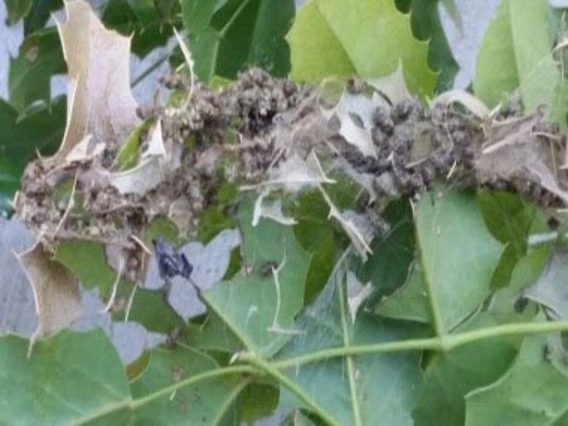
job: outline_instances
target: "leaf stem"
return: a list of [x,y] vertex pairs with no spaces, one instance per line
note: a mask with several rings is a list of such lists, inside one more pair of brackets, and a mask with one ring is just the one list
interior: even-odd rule
[[211,424],[217,425],[222,424],[222,418],[226,415],[228,411],[233,405],[237,397],[245,387],[251,383],[251,379],[246,379],[238,383],[230,394],[225,399],[221,407],[219,407],[218,412],[219,418],[213,419]]
[[261,374],[263,373],[254,367],[242,365],[243,366],[237,366],[225,367],[205,372],[188,378],[163,388],[162,389],[147,396],[134,400],[130,405],[131,409],[135,409],[159,398],[166,396],[179,389],[202,381],[211,379],[216,377],[220,377],[228,375],[241,374]]
[[245,0],[240,4],[235,12],[219,32],[221,38],[225,36],[227,31],[237,18],[245,7],[250,3],[250,0]]
[[251,365],[271,376],[279,382],[290,391],[296,395],[299,399],[305,403],[307,407],[313,411],[317,415],[328,424],[334,426],[340,426],[338,422],[323,409],[305,392],[275,367],[276,363],[272,362],[268,362],[252,353],[242,353],[238,359]]
[[[427,290],[432,320],[432,325],[435,331],[436,335],[441,336],[444,334],[443,326],[437,304],[437,300],[434,289],[434,283],[431,282],[431,278],[434,274],[433,271],[436,265],[436,255],[439,251],[434,249],[431,257],[431,261],[429,265],[426,264],[426,259],[422,258],[422,263],[424,267],[424,271],[423,275]],[[423,255],[424,251],[422,246],[426,237],[421,235],[420,229],[422,228],[419,223],[423,220],[421,215],[413,205],[413,214],[416,225],[416,244],[419,249],[419,253]],[[432,224],[424,224],[427,226],[433,227],[439,213],[439,207],[432,215]],[[437,236],[435,242],[437,245]]]
[[348,347],[341,347],[324,350],[314,353],[271,363],[272,367],[279,369],[297,368],[301,365],[347,356],[419,350],[434,350],[446,352],[461,346],[490,338],[500,337],[523,334],[538,334],[563,331],[568,331],[568,321],[555,321],[540,323],[523,323],[509,324],[485,328],[453,335],[446,335],[438,337],[365,345],[356,345]]
[[131,89],[135,87],[140,83],[163,64],[169,58],[169,52],[160,57],[147,68],[138,75],[131,83]]
[[[350,393],[353,410],[354,424],[357,426],[361,426],[362,422],[355,381],[355,368],[354,361],[352,356],[346,356],[347,372],[349,381]],[[345,348],[351,347],[351,338],[347,318],[347,313],[345,304],[347,280],[345,270],[342,275],[343,279],[338,284],[339,297],[341,320],[343,335],[343,342]]]
[[139,408],[159,398],[170,395],[178,389],[203,381],[217,377],[236,374],[254,374],[258,375],[264,372],[250,366],[243,365],[241,366],[234,366],[221,368],[209,371],[193,376],[162,389],[145,397],[134,400],[130,398],[112,406],[108,406],[101,410],[91,414],[86,417],[77,420],[73,423],[76,425],[88,424],[95,420],[101,419],[103,416],[129,408],[132,410]]

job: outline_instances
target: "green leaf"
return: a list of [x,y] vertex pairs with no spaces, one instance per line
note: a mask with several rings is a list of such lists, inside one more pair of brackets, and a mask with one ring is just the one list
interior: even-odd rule
[[489,230],[496,239],[503,243],[509,243],[515,246],[518,253],[521,257],[526,251],[526,241],[529,233],[534,222],[545,222],[543,215],[539,208],[523,199],[520,195],[509,192],[496,191],[485,189],[481,189],[477,191],[479,205],[485,222]]
[[411,91],[423,97],[432,95],[434,88],[436,76],[428,67],[428,43],[416,41],[412,34],[409,17],[401,14],[391,0],[364,0],[356,2],[347,2],[339,0],[312,0],[301,8],[287,37],[290,44],[292,69],[291,77],[296,80],[317,83],[327,77],[335,76],[340,77],[356,74],[364,78],[373,78],[382,77],[393,73],[401,62],[407,85]]
[[[97,288],[100,296],[105,304],[109,301],[118,273],[109,266],[103,244],[98,242],[79,240],[69,240],[60,243],[57,247],[54,258],[72,272],[86,288]],[[128,319],[140,323],[150,331],[168,333],[176,327],[185,327],[185,322],[164,300],[161,292],[140,288],[136,292],[129,315]],[[117,293],[122,309],[114,310],[113,315],[114,319],[124,320],[126,304],[133,290],[133,284],[122,277],[118,284]]]
[[8,17],[8,21],[9,25],[14,25],[28,13],[32,5],[32,0],[4,0]]
[[291,215],[298,222],[293,228],[295,236],[304,249],[313,255],[309,268],[308,275],[306,282],[304,303],[308,304],[312,302],[323,287],[327,282],[332,271],[336,255],[345,249],[345,245],[335,233],[332,224],[328,219],[329,207],[319,192],[315,191],[307,191],[301,195],[291,207]]
[[182,7],[184,24],[189,31],[189,43],[195,63],[195,72],[202,81],[209,82],[215,75],[233,80],[239,72],[251,66],[260,66],[276,76],[286,76],[290,68],[289,61],[289,49],[284,38],[294,16],[295,9],[293,0],[238,0],[199,2],[192,0],[182,0]]
[[32,1],[32,6],[28,13],[24,19],[24,35],[27,36],[43,28],[49,19],[52,13],[63,7],[63,0],[43,0],[39,1]]
[[148,132],[152,124],[152,120],[146,120],[135,129],[131,133],[126,141],[122,146],[117,156],[118,171],[124,171],[133,168],[138,163],[140,146],[140,139],[142,134]]
[[521,295],[521,291],[537,281],[548,262],[551,252],[551,247],[543,245],[529,250],[525,256],[518,261],[511,275],[510,284],[506,287],[502,288],[495,292],[488,310],[496,320],[503,324],[519,321],[532,321],[535,315],[535,309],[526,309],[522,312],[515,312],[519,310],[516,306]]
[[[415,426],[428,426],[432,425],[445,426],[463,425],[465,421],[465,395],[471,391],[490,384],[499,378],[507,369],[513,360],[516,352],[512,344],[504,339],[479,341],[459,348],[455,350],[438,355],[427,369],[425,373],[425,381],[418,406],[413,412]],[[498,324],[487,314],[481,314],[476,316],[459,328],[460,333],[484,327],[490,327]]]
[[548,230],[545,216],[538,207],[525,201],[517,194],[480,189],[478,193],[479,205],[486,225],[494,237],[506,246],[496,271],[492,279],[492,288],[502,288],[509,284],[512,272],[517,263],[527,253],[527,242],[530,232]]
[[[165,301],[163,295],[158,291],[154,291],[142,288],[138,288],[134,297],[131,309],[128,316],[128,321],[134,321],[144,326],[147,330],[158,333],[163,333],[167,334],[176,328],[186,329],[187,325],[183,318],[178,315]],[[132,290],[132,285],[119,287],[119,295],[123,300],[127,300]],[[122,321],[125,320],[125,312],[118,312],[113,315],[113,319]]]
[[[181,14],[181,8],[179,0],[159,0],[153,2],[159,17],[162,24],[166,24],[177,25]],[[138,0],[129,0],[134,3]]]
[[[311,258],[296,240],[292,228],[262,218],[257,227],[252,227],[251,223],[253,208],[253,202],[247,202],[240,208],[239,219],[242,241],[244,269],[231,280],[218,283],[210,290],[204,294],[204,299],[211,310],[223,320],[234,334],[245,344],[246,348],[261,355],[268,356],[274,354],[294,334],[294,318],[303,306],[304,287]],[[278,274],[273,275],[270,267],[280,265]]]
[[[299,408],[308,409],[331,425],[412,425],[411,410],[415,405],[422,383],[420,364],[421,355],[417,352],[401,352],[388,354],[359,355],[355,357],[330,359],[311,364],[295,365],[292,361],[285,373],[288,380],[310,400],[311,406],[298,400],[288,388],[282,391],[280,409]],[[345,267],[340,267],[314,304],[297,322],[297,327],[303,331],[286,345],[276,358],[283,361],[296,357],[323,351],[327,349],[402,340],[423,335],[423,329],[410,324],[380,320],[366,313],[360,313],[353,325],[349,317],[345,292]]]
[[309,417],[299,410],[296,410],[288,417],[287,422],[283,425],[290,426],[316,426],[317,424]]
[[414,227],[411,208],[408,200],[404,199],[390,204],[385,213],[384,218],[391,227],[385,235],[380,235],[375,238],[371,246],[373,251],[366,263],[362,265],[358,273],[358,277],[362,283],[370,281],[373,285],[375,300],[392,293],[405,284],[409,273],[409,269],[414,259],[415,248]]
[[20,114],[4,100],[0,99],[0,133],[2,138],[0,155],[18,164],[25,165],[38,150],[44,155],[48,155],[54,153],[60,144],[63,136],[66,116],[66,98],[56,98],[52,103],[49,108],[44,106],[27,110]]
[[228,325],[224,321],[221,317],[214,312],[209,312],[204,324],[198,325],[191,323],[189,325],[189,331],[184,341],[190,345],[204,351],[212,351],[223,352],[229,354],[237,353],[245,349],[243,344]]
[[534,283],[530,287],[523,289],[522,296],[536,302],[547,309],[546,311],[549,316],[558,319],[568,319],[568,288],[566,285],[566,278],[568,275],[568,255],[563,248],[556,248],[552,253],[542,273]]
[[430,305],[423,272],[420,264],[416,263],[410,271],[409,276],[405,285],[389,296],[383,299],[375,308],[375,313],[384,317],[388,318],[421,322],[430,324],[432,320],[430,310]]
[[[411,22],[413,33],[419,40],[429,40],[428,60],[432,70],[439,72],[436,91],[441,92],[451,89],[459,67],[453,55],[444,31],[441,21],[439,11],[439,0],[398,0],[396,3],[398,8],[406,13],[410,12]],[[446,0],[442,3],[454,14],[450,17],[455,20],[459,20],[459,15],[452,0]]]
[[525,338],[519,354],[514,364],[506,374],[499,380],[491,385],[472,392],[466,396],[466,426],[506,424],[520,426],[536,426],[551,424],[565,414],[568,409],[568,371],[564,361],[565,357],[563,349],[547,343],[549,337],[539,335]]
[[187,31],[193,34],[197,34],[207,28],[214,14],[227,0],[213,0],[209,1],[193,0],[182,0],[181,5],[182,3],[183,22]]
[[100,328],[86,333],[64,331],[51,338],[35,343],[31,357],[27,357],[29,342],[21,337],[9,335],[0,338],[0,410],[3,422],[7,424],[78,424],[121,404],[128,404],[131,398],[126,375],[119,357],[111,343]]
[[476,310],[489,294],[490,281],[502,252],[502,246],[493,237],[486,228],[474,192],[460,192],[440,193],[436,191],[423,195],[416,209],[416,217],[417,239],[428,295],[431,301],[433,325],[439,335],[448,332]]
[[454,0],[440,0],[444,8],[455,25],[460,31],[463,30],[463,25],[461,17],[458,9]]
[[135,54],[142,58],[144,57],[157,47],[165,45],[173,33],[172,25],[163,23],[161,18],[153,4],[146,0],[142,2],[135,1],[115,0],[109,0],[104,6],[102,17],[103,22],[107,28],[116,30],[120,33],[126,36],[133,36],[132,40],[131,51]]
[[66,68],[58,33],[53,27],[33,34],[27,37],[20,47],[18,56],[10,60],[9,81],[9,98],[11,105],[21,112],[29,105],[35,101],[42,101],[49,105],[51,97],[50,85],[51,75],[65,73]]
[[154,0],[126,0],[131,9],[134,13],[142,26],[148,26],[152,24],[156,17],[156,11],[154,3]]
[[255,421],[269,417],[278,405],[279,395],[278,389],[269,384],[263,383],[251,383],[240,393],[237,403],[239,414],[242,424],[254,424]]
[[[118,275],[108,264],[103,244],[98,242],[81,240],[70,240],[61,242],[57,247],[54,255],[54,259],[62,264],[72,272],[81,281],[82,285],[89,289],[97,288],[101,297],[105,298],[109,297],[114,283]],[[120,285],[127,286],[126,281],[122,281]]]
[[484,36],[477,55],[475,75],[473,83],[474,92],[488,107],[494,107],[502,101],[503,97],[513,92],[519,85],[519,77],[518,70],[515,65],[515,56],[508,0],[503,0]]
[[44,156],[55,152],[61,142],[64,132],[66,112],[66,103],[64,98],[55,99],[50,108],[43,106],[31,111],[27,111],[20,115],[11,105],[0,98],[0,134],[3,135],[0,144],[0,204],[3,209],[8,208],[8,200],[12,199],[15,192],[19,187],[21,176],[27,163],[39,150]]
[[8,212],[12,211],[11,200],[18,189],[20,185],[20,177],[23,172],[22,166],[12,162],[8,159],[0,156],[0,211],[4,212]]
[[130,382],[134,381],[136,379],[142,375],[146,370],[150,362],[151,356],[151,351],[146,350],[135,360],[126,366],[126,371],[127,375]]
[[226,182],[219,185],[217,192],[215,196],[216,203],[203,210],[200,215],[197,233],[197,240],[205,244],[210,242],[217,234],[226,229],[231,229],[236,227],[237,223],[235,215],[231,213],[238,198],[238,185]]
[[[135,400],[134,407],[137,423],[150,425],[165,424],[211,425],[223,424],[222,420],[228,418],[234,418],[235,410],[233,403],[239,393],[247,383],[247,380],[228,380],[221,377],[209,379],[203,382],[181,386],[168,392],[163,392],[169,387],[173,386],[200,374],[211,372],[219,368],[215,360],[198,351],[179,345],[174,351],[163,348],[157,348],[151,351],[150,363],[143,375],[131,384],[132,394]],[[234,420],[228,424],[235,424]]]
[[568,410],[564,415],[555,422],[554,421],[553,426],[563,426],[567,424],[568,424]]
[[551,53],[551,45],[548,33],[548,18],[549,8],[547,0],[503,0],[483,39],[477,60],[474,87],[474,93],[490,107],[494,107],[507,95],[519,87],[522,95],[525,110],[531,111],[542,104],[551,104],[555,96],[557,85],[560,81],[560,74]]

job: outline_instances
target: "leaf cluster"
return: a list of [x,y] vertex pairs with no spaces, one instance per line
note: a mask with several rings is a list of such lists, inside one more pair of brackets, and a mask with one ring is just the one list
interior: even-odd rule
[[[110,0],[101,13],[103,24],[134,35],[133,50],[142,56],[167,40],[175,28],[185,27],[192,56],[182,62],[187,68],[168,105],[157,105],[140,120],[124,74],[126,59],[98,50],[96,41],[104,40],[117,52],[129,51],[122,38],[107,34],[82,1],[59,30],[70,76],[76,78],[65,135],[45,116],[65,104],[51,99],[45,78],[64,69],[62,50],[34,2],[7,2],[13,23],[24,16],[28,37],[14,66],[5,114],[14,143],[5,144],[0,163],[8,192],[13,189],[31,150],[44,145],[59,148],[52,158],[33,161],[26,172],[17,213],[43,232],[36,246],[18,256],[34,287],[40,322],[31,344],[19,336],[0,336],[0,411],[7,423],[120,424],[243,424],[281,413],[283,425],[564,425],[568,418],[568,374],[564,334],[567,330],[565,184],[561,130],[566,126],[563,17],[543,0],[504,0],[482,41],[472,93],[450,92],[435,99],[429,108],[418,105],[451,85],[456,68],[441,27],[437,2],[366,0],[352,4],[336,0],[311,0],[295,13],[292,3],[259,0],[124,2]],[[189,312],[176,306],[151,275],[147,247],[154,237],[164,237],[193,263],[200,252],[211,253],[221,232],[236,227],[239,239],[221,271],[207,281],[196,266],[192,284],[180,283],[196,309]],[[146,350],[134,363],[124,366],[103,331],[77,332],[65,329],[80,309],[78,283],[98,289],[116,319],[131,319],[167,336],[163,345]],[[69,40],[83,32],[76,20],[96,26],[85,46],[98,53],[99,74],[90,73],[94,61],[75,56]],[[221,91],[205,88],[231,78],[250,65],[260,65],[274,74],[320,86],[306,89],[253,70]],[[185,244],[189,233],[203,240],[196,250]],[[339,80],[339,97],[331,90]]]

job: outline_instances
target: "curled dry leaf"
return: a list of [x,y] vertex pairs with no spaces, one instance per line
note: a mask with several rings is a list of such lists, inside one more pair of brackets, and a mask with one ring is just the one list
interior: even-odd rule
[[298,223],[294,218],[285,216],[282,210],[282,205],[280,199],[272,202],[265,202],[264,198],[270,194],[270,190],[264,190],[257,198],[255,203],[252,221],[252,226],[255,227],[259,224],[261,218],[267,218],[284,225],[292,226]]
[[463,90],[456,90],[458,89],[445,92],[436,97],[431,103],[431,107],[441,104],[449,106],[455,103],[458,103],[462,105],[470,112],[480,119],[487,119],[491,113],[490,109],[480,100],[471,94]]
[[[491,129],[489,139],[476,162],[477,172],[482,182],[493,182],[499,180],[510,182],[516,185],[534,186],[547,191],[560,199],[563,203],[568,204],[568,176],[565,170],[559,170],[558,166],[566,148],[561,144],[554,131],[546,132],[546,127],[542,122],[543,116],[541,110],[533,114],[508,121],[495,126]],[[539,131],[539,127],[543,127],[543,131]]]
[[168,156],[163,142],[161,122],[158,121],[153,130],[148,143],[148,148],[141,156],[140,164],[133,168],[124,172],[112,173],[101,172],[102,176],[106,177],[111,186],[115,187],[121,194],[137,194],[142,195],[155,188],[165,179],[166,171],[170,172],[174,170],[167,163]]
[[294,153],[290,157],[279,164],[278,167],[273,168],[268,171],[268,180],[255,185],[246,185],[241,187],[242,190],[249,190],[261,188],[268,188],[272,190],[282,189],[290,193],[297,193],[306,188],[312,188],[323,183],[335,183],[335,181],[326,176],[315,153],[313,152],[306,160],[302,159],[298,154]]
[[334,108],[328,111],[324,110],[322,112],[328,120],[339,120],[340,125],[339,132],[345,139],[350,144],[354,146],[365,156],[377,158],[377,154],[374,147],[371,132],[373,127],[372,120],[373,113],[376,108],[376,99],[368,97],[362,94],[353,94],[345,90],[340,100]]
[[[99,143],[92,147],[91,141],[93,136],[89,134],[84,137],[79,143],[74,146],[64,159],[59,166],[61,169],[68,166],[75,162],[79,163],[83,163],[93,159],[101,155],[104,151],[105,147],[104,143]],[[88,148],[92,148],[91,150]]]
[[65,328],[83,312],[78,280],[62,265],[52,259],[50,254],[44,248],[39,240],[35,245],[25,252],[16,255],[26,274],[33,290],[38,320],[38,325],[30,341],[30,351],[34,342],[40,337],[55,333],[60,330]]
[[370,229],[364,229],[356,224],[352,217],[345,217],[349,215],[344,214],[336,207],[327,193],[320,185],[319,187],[320,191],[324,198],[330,209],[328,216],[330,218],[334,218],[338,221],[345,232],[350,239],[355,249],[361,257],[363,261],[367,260],[369,254],[371,254],[372,250],[369,245],[374,235],[370,232]]
[[191,98],[195,84],[194,62],[192,56],[188,47],[182,38],[174,27],[174,33],[183,55],[190,74],[190,84],[189,93],[187,97],[186,104]]
[[69,90],[69,101],[67,125],[63,141],[58,152],[49,160],[55,163],[59,162],[80,142],[90,134],[94,145],[102,141],[108,145],[120,145],[125,141],[129,133],[140,121],[136,114],[137,103],[134,99],[130,89],[129,62],[130,54],[130,38],[124,37],[113,31],[106,30],[89,5],[83,1],[65,2],[67,19],[65,23],[58,22],[58,28],[67,65],[70,83]]

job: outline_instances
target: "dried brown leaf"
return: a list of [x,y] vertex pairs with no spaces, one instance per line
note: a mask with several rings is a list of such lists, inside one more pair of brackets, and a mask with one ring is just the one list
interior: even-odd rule
[[547,190],[568,204],[568,181],[565,171],[558,171],[558,162],[564,156],[558,145],[544,136],[538,134],[534,129],[542,117],[541,113],[537,113],[499,124],[490,130],[490,135],[488,144],[476,162],[476,169],[482,182],[492,182],[498,180],[526,182]]
[[491,113],[490,109],[479,99],[471,94],[463,90],[456,90],[458,89],[445,92],[436,97],[432,103],[431,107],[441,104],[449,106],[455,103],[459,103],[476,116],[481,119],[486,119]]
[[271,190],[283,189],[288,192],[292,193],[296,193],[306,188],[314,187],[322,183],[336,183],[336,181],[327,177],[315,153],[313,151],[306,160],[302,159],[298,154],[293,154],[275,168],[271,169],[268,173],[268,180],[254,185],[242,185],[241,190],[263,189],[267,188]]
[[35,245],[25,252],[16,255],[26,274],[33,290],[38,320],[38,325],[30,341],[30,351],[34,342],[40,337],[55,333],[60,330],[65,328],[83,312],[78,280],[62,265],[52,259],[50,254],[46,251],[39,240]]
[[266,189],[259,194],[255,203],[252,222],[252,226],[255,227],[259,224],[261,218],[267,218],[286,226],[292,226],[298,223],[293,217],[285,216],[282,210],[282,205],[281,200],[277,200],[270,202],[264,200],[270,193],[270,189]]
[[373,127],[372,116],[375,109],[383,102],[378,96],[373,98],[368,97],[364,94],[354,94],[345,90],[340,100],[334,108],[330,110],[322,110],[323,115],[329,120],[338,119],[340,124],[339,133],[350,144],[354,146],[364,155],[370,157],[377,158],[377,154],[372,140],[371,131]]
[[330,209],[328,216],[330,218],[335,218],[339,223],[351,241],[356,250],[361,257],[363,261],[367,260],[369,254],[373,254],[369,244],[373,236],[369,229],[364,229],[358,225],[355,221],[337,208],[321,185],[319,185],[319,189]]
[[130,89],[129,62],[130,58],[130,38],[122,36],[115,32],[107,30],[93,12],[89,4],[83,1],[66,2],[67,22],[57,23],[67,64],[70,84],[68,88],[69,100],[67,125],[63,141],[58,152],[50,160],[57,164],[80,142],[88,135],[92,136],[93,145],[103,141],[108,145],[118,145],[125,141],[130,131],[138,125],[140,121],[136,114],[137,103],[134,99]]

